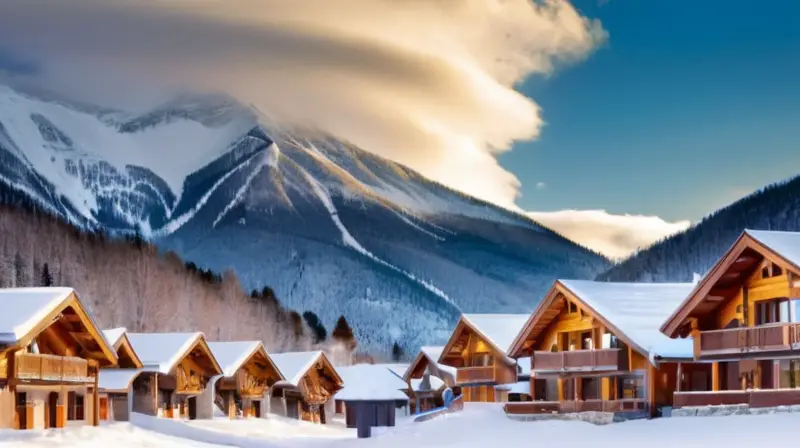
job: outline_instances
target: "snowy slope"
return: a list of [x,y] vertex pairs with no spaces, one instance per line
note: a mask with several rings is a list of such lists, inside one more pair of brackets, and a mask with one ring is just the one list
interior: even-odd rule
[[0,183],[78,226],[116,232],[138,232],[203,267],[221,271],[233,267],[247,288],[272,287],[286,307],[316,312],[329,329],[343,313],[352,324],[361,343],[368,348],[388,350],[396,340],[414,352],[419,345],[443,344],[461,312],[530,313],[556,277],[591,278],[608,266],[606,260],[579,247],[529,219],[446,188],[405,167],[318,132],[280,127],[256,112],[243,108],[222,95],[182,96],[145,112],[111,111],[0,87]]

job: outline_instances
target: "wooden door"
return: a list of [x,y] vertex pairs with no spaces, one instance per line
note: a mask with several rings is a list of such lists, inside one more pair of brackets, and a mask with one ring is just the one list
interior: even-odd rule
[[256,418],[260,418],[262,417],[261,404],[262,404],[260,400],[257,400],[253,402],[253,416]]
[[101,421],[107,421],[109,418],[109,397],[99,397],[99,417]]
[[52,392],[48,395],[48,399],[46,407],[46,428],[58,428],[58,406],[59,394],[56,392]]
[[197,397],[192,396],[188,400],[188,419],[193,420],[197,419]]

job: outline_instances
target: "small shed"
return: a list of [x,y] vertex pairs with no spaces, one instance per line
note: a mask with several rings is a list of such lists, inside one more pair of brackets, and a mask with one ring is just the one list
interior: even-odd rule
[[358,437],[369,437],[371,427],[395,427],[397,411],[407,408],[409,401],[408,397],[404,391],[409,386],[386,366],[378,365],[360,364],[337,369],[347,386],[336,394],[335,399],[343,403],[346,424],[348,428],[358,428]]

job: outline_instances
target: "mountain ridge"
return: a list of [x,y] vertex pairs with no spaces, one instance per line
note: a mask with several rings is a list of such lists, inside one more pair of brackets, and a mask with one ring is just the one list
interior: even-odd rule
[[[186,259],[218,272],[233,267],[247,288],[273,287],[283,303],[294,309],[315,311],[327,326],[344,313],[366,346],[389,347],[397,340],[409,348],[443,341],[460,312],[530,312],[555,277],[592,278],[609,265],[608,260],[524,216],[474,198],[427,179],[411,169],[324,134],[281,127],[252,110],[243,111],[219,96],[209,103],[186,96],[148,113],[133,114],[104,110],[93,115],[90,105],[72,109],[0,87],[0,160],[10,161],[0,169],[0,181],[25,193],[47,210],[83,228],[98,228],[114,233],[141,232],[165,250],[173,250]],[[401,322],[387,322],[387,311],[401,317]],[[149,165],[132,163],[151,159]]]

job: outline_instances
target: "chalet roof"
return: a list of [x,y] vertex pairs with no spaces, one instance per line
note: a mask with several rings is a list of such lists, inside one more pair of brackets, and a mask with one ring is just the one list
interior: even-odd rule
[[259,341],[232,341],[230,342],[209,342],[208,344],[214,356],[222,368],[224,376],[229,377],[235,376],[237,372],[254,353],[263,348],[263,344]]
[[202,332],[193,333],[127,333],[128,338],[134,350],[141,360],[146,371],[153,371],[165,374],[169,374],[176,365],[191,347],[204,337]]
[[465,314],[461,316],[467,323],[486,338],[488,343],[494,345],[496,349],[503,353],[508,353],[511,345],[521,330],[530,315],[531,314]]
[[359,364],[351,366],[340,367],[336,369],[347,386],[335,394],[335,399],[346,401],[408,401],[408,396],[402,391],[409,386],[384,365]]
[[99,389],[108,392],[127,392],[135,378],[145,370],[141,369],[126,369],[111,368],[107,369],[99,369],[98,384]]
[[125,327],[112,328],[114,329],[103,330],[103,334],[106,339],[110,345],[114,346],[127,332]]
[[691,358],[693,354],[693,343],[691,339],[671,339],[660,331],[660,327],[663,322],[687,296],[695,286],[691,283],[620,283],[577,280],[557,280],[566,288],[598,315],[606,320],[609,327],[617,330],[618,336],[626,337],[643,351],[651,356],[660,356],[666,358]]
[[415,359],[402,374],[402,377],[407,380],[412,381],[411,376],[419,363],[422,359],[426,359],[429,364],[437,366],[440,371],[450,375],[455,378],[457,370],[456,368],[439,363],[441,357],[445,347],[441,346],[425,346],[421,348],[419,353]]
[[35,328],[37,324],[74,293],[73,288],[46,287],[44,288],[12,288],[0,290],[0,307],[2,311],[0,315],[0,343],[11,344],[16,343]]
[[388,369],[397,376],[402,379],[404,375],[411,365],[407,364],[401,364],[380,364]]
[[442,379],[432,375],[428,375],[428,380],[426,384],[425,378],[416,379],[412,379],[409,381],[411,388],[414,392],[437,391],[441,389],[447,385]]
[[745,229],[745,233],[754,239],[778,254],[794,265],[800,268],[800,232],[770,231]]
[[285,379],[282,383],[287,383],[295,387],[299,385],[302,378],[314,365],[320,358],[324,356],[322,351],[313,351],[311,352],[295,352],[276,354],[271,355],[272,360]]
[[708,272],[697,283],[685,299],[662,323],[661,330],[672,337],[685,337],[688,318],[702,315],[716,308],[720,299],[730,295],[730,289],[744,280],[743,276],[762,259],[766,259],[781,266],[785,269],[800,272],[800,232],[768,231],[746,229],[724,254],[716,262]]

